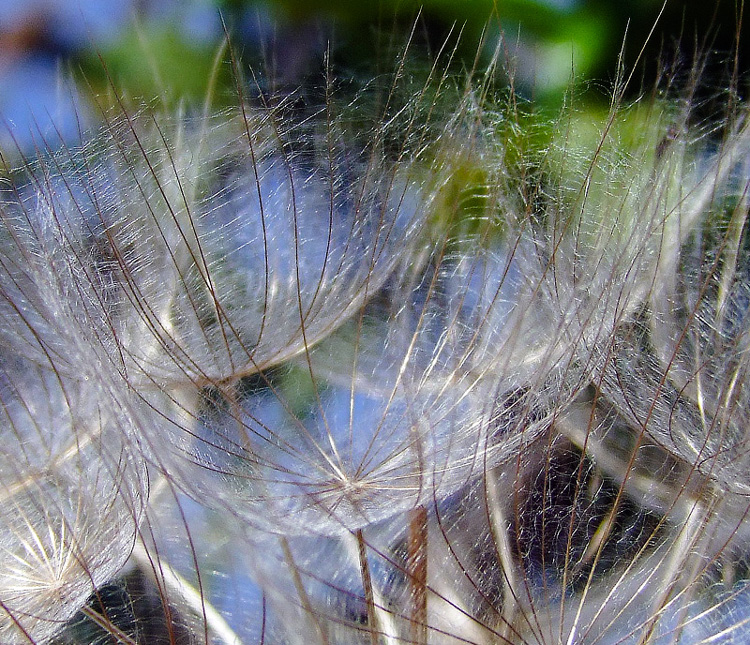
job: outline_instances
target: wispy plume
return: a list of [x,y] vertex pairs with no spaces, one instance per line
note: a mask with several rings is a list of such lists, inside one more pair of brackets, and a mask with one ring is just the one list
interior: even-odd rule
[[[153,109],[121,109],[78,149],[54,150],[7,173],[0,215],[0,411],[4,445],[0,476],[0,638],[8,643],[178,642],[231,643],[595,643],[740,642],[746,632],[747,483],[744,381],[747,307],[746,164],[750,135],[743,114],[722,121],[710,137],[694,134],[690,104],[657,99],[625,108],[619,94],[592,137],[570,109],[559,117],[542,146],[523,139],[522,123],[533,122],[517,98],[493,93],[494,67],[459,84],[441,72],[443,51],[424,82],[412,82],[405,56],[392,78],[340,103],[329,78],[320,107],[262,94],[248,101],[241,82],[237,108],[215,114],[163,116]],[[141,616],[143,598],[157,610]]]

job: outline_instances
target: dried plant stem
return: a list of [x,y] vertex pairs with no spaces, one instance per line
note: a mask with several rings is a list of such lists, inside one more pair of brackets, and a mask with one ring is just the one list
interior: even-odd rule
[[[655,598],[650,618],[638,645],[649,645],[653,643],[658,633],[657,625],[680,579],[687,575],[687,564],[705,526],[707,511],[704,504],[696,499],[689,517],[681,528],[673,546],[670,551],[665,570],[662,576],[663,583],[661,591]],[[680,587],[687,589],[694,580],[694,576]]]
[[297,566],[290,548],[286,537],[280,537],[279,540],[290,571],[292,575],[293,581],[304,610],[309,615],[315,626],[321,645],[330,645],[327,632],[314,609],[307,593],[305,589]]
[[491,530],[497,553],[498,560],[502,569],[504,586],[503,590],[502,611],[500,617],[502,623],[499,629],[500,635],[504,642],[512,643],[519,635],[514,624],[518,608],[518,602],[515,590],[519,588],[513,557],[513,551],[510,543],[509,524],[499,501],[500,497],[500,489],[498,483],[496,470],[490,468],[486,477],[486,496]]
[[425,645],[427,641],[427,590],[428,538],[427,510],[422,505],[409,512],[407,573],[410,585],[410,630],[412,642],[418,645]]
[[103,615],[88,606],[84,606],[81,610],[82,615],[83,614],[113,637],[119,645],[138,645],[138,643],[120,630],[109,620]]
[[717,330],[729,315],[727,311],[727,304],[737,272],[737,267],[741,257],[742,234],[748,220],[748,187],[746,187],[737,206],[733,210],[729,223],[723,247],[723,269],[720,276],[719,288],[716,300],[716,318],[715,323]]
[[366,550],[366,544],[364,540],[362,529],[358,529],[355,533],[358,551],[358,557],[364,590],[365,598],[367,609],[367,623],[372,645],[378,645],[379,640],[378,635],[379,631],[376,613],[376,607],[374,598],[372,580]]
[[385,608],[385,601],[378,587],[374,584],[367,555],[367,544],[362,529],[349,534],[349,538],[345,540],[351,560],[358,566],[363,585],[368,615],[368,629],[373,643],[379,643],[378,636],[382,637],[388,645],[394,645],[399,642],[397,630],[391,614]]

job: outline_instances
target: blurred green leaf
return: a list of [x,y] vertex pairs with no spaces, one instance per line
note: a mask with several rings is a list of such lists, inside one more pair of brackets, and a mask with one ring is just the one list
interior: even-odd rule
[[[119,39],[98,53],[88,52],[84,58],[82,65],[86,77],[97,92],[106,92],[113,85],[129,98],[149,101],[157,97],[167,106],[172,106],[181,101],[192,103],[203,101],[211,85],[213,75],[214,59],[220,45],[209,45],[197,43],[170,25],[152,22],[131,28]],[[226,69],[226,82],[230,76]]]

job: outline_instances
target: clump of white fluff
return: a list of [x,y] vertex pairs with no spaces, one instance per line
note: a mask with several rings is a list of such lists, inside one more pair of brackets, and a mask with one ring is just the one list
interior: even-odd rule
[[[0,467],[0,635],[6,642],[45,642],[120,569],[137,541],[130,565],[150,574],[169,620],[222,642],[298,642],[303,625],[306,642],[523,643],[618,641],[646,643],[743,632],[732,596],[744,596],[747,545],[745,395],[748,287],[744,158],[750,138],[741,118],[719,150],[690,137],[689,117],[655,101],[650,111],[614,106],[595,138],[583,143],[572,114],[557,123],[548,145],[529,153],[519,144],[512,109],[491,108],[486,86],[464,88],[447,108],[449,82],[434,78],[400,106],[393,87],[363,135],[357,100],[340,116],[332,100],[297,123],[283,106],[245,105],[210,118],[166,119],[147,111],[110,120],[82,149],[55,152],[11,176],[0,207],[0,425],[8,447]],[[258,588],[253,621],[241,607],[221,607],[220,590],[251,576]],[[99,628],[129,642],[113,616],[91,604],[83,611]]]

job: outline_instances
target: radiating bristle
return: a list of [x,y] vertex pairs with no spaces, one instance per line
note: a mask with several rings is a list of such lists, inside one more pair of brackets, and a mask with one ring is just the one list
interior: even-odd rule
[[572,111],[562,114],[541,145],[520,141],[531,115],[520,115],[516,96],[492,95],[491,73],[459,84],[441,71],[439,56],[423,85],[412,81],[406,55],[384,91],[375,83],[341,102],[329,81],[321,106],[261,96],[247,101],[238,77],[238,105],[211,116],[165,115],[150,109],[103,115],[103,125],[78,148],[61,148],[7,172],[0,203],[0,635],[1,643],[304,643],[523,644],[743,642],[747,634],[749,438],[745,388],[750,294],[747,177],[750,128],[741,109],[712,128],[694,129],[690,104],[660,98],[625,108],[618,91],[595,134]]

